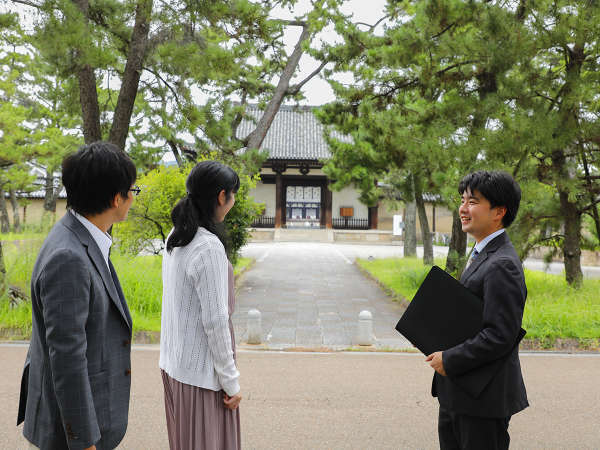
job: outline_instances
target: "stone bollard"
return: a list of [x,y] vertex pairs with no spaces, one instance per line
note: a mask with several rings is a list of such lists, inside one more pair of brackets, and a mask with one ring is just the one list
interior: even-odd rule
[[358,329],[357,344],[367,346],[373,344],[373,321],[371,312],[364,310],[359,313]]
[[261,344],[262,340],[262,336],[261,315],[260,311],[256,309],[252,309],[248,311],[247,329],[248,335],[247,344]]

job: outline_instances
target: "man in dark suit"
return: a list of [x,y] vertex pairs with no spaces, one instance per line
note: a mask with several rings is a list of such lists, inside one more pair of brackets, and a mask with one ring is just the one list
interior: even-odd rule
[[119,282],[109,257],[111,239],[107,232],[114,223],[124,220],[133,200],[133,192],[140,192],[133,184],[136,178],[136,168],[129,157],[112,144],[99,142],[84,147],[63,161],[62,178],[67,194],[67,213],[51,230],[40,251],[33,271],[31,283],[32,309],[32,335],[21,385],[21,395],[17,425],[24,421],[23,433],[30,447],[52,450],[65,449],[114,449],[122,439],[127,428],[130,388],[130,351],[132,331],[131,317]]
[[[527,292],[521,262],[505,230],[515,219],[521,198],[521,191],[517,183],[507,173],[480,171],[465,176],[459,185],[459,192],[462,196],[459,212],[463,230],[473,236],[476,242],[475,247],[459,281],[483,300],[483,328],[477,335],[450,349],[433,353],[426,358],[435,372],[432,387],[432,395],[437,396],[440,404],[438,430],[441,449],[508,449],[510,441],[508,427],[511,416],[527,407],[528,403],[520,365],[517,341],[521,326]],[[497,373],[478,397],[474,398],[453,383],[452,378],[499,359],[503,361]]]

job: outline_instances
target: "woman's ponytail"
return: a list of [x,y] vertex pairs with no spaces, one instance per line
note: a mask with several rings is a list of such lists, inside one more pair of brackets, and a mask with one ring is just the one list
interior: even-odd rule
[[186,181],[187,195],[176,204],[171,213],[174,229],[167,241],[167,249],[169,253],[176,247],[181,247],[187,245],[194,239],[199,227],[203,227],[218,237],[227,250],[229,246],[227,236],[224,227],[215,223],[214,216],[218,202],[217,198],[220,192],[224,190],[228,199],[232,193],[236,193],[240,186],[240,179],[234,170],[216,161],[204,161],[199,163],[192,169]]

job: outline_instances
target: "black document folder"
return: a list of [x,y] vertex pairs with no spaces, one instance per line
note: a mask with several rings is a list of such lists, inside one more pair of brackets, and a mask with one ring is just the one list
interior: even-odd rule
[[[442,351],[454,347],[479,333],[483,327],[483,301],[441,268],[434,266],[430,271],[403,315],[396,325],[396,329],[424,354],[428,355],[436,351]],[[449,379],[476,399],[489,383],[505,361],[504,357],[479,367],[459,376],[451,377]],[[526,332],[522,328],[515,344],[517,347]]]

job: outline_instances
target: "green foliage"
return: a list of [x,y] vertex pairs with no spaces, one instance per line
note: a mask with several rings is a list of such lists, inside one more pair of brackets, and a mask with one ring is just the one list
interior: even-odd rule
[[[162,257],[155,255],[132,257],[113,250],[111,257],[120,280],[133,320],[134,332],[146,331],[155,332],[160,331],[160,319],[162,296]],[[32,269],[42,241],[27,241],[20,244],[10,244],[5,251],[9,269],[9,284],[17,286],[29,297],[29,288]],[[0,298],[0,329],[10,329],[13,337],[19,339],[28,339],[31,334],[31,302],[25,302],[14,308],[9,305],[8,297]],[[239,258],[233,270],[236,275],[249,266],[252,260],[245,258]]]
[[150,251],[156,254],[162,251],[165,246],[166,239],[172,227],[172,223],[170,215],[174,205],[186,194],[185,181],[192,167],[180,168],[173,166],[167,167],[161,166],[138,178],[137,183],[142,189],[140,193],[134,200],[126,221],[116,224],[113,228],[113,235],[118,246],[125,252],[135,255],[143,251]]
[[[326,49],[336,63],[327,75],[338,99],[320,110],[319,117],[329,130],[329,140],[333,156],[324,169],[335,182],[334,189],[353,183],[361,189],[363,201],[373,203],[382,194],[373,181],[385,181],[405,197],[410,197],[411,177],[421,182],[425,192],[440,194],[448,207],[457,208],[456,185],[466,173],[480,169],[509,171],[522,185],[523,206],[515,225],[515,242],[522,257],[536,246],[549,244],[561,247],[564,254],[577,255],[580,247],[590,245],[580,233],[580,220],[583,213],[592,216],[600,190],[598,96],[600,90],[598,31],[600,4],[581,1],[520,2],[516,5],[499,2],[467,2],[444,0],[433,2],[388,1],[386,25],[376,33],[348,20],[339,21],[335,26],[343,41]],[[567,280],[577,286],[579,279],[577,258],[566,258]],[[347,72],[353,76],[353,82],[345,84],[336,81],[334,74]]]
[[[600,298],[597,294],[600,287],[600,280],[585,280],[581,289],[577,290],[569,286],[561,275],[550,275],[525,269],[525,276],[528,292],[522,326],[527,330],[527,339],[537,339],[550,342],[558,338],[573,338],[584,341],[600,338]],[[409,301],[413,298],[420,284],[430,269],[415,258],[393,258],[370,261],[358,260],[358,264],[398,296]],[[437,261],[438,266],[442,261]]]
[[123,289],[124,295],[128,303],[134,326],[134,332],[142,330],[151,331],[160,331],[160,322],[162,298],[162,256],[137,256],[133,258],[128,255],[113,252],[111,258]]
[[255,187],[258,179],[257,177],[238,172],[240,179],[240,188],[236,196],[235,204],[225,218],[225,223],[231,245],[229,258],[234,265],[237,263],[240,248],[245,245],[249,238],[249,228],[257,216],[259,216],[262,210],[262,205],[255,202],[248,192]]
[[[183,168],[173,166],[167,167],[161,166],[140,177],[137,182],[143,189],[135,199],[126,221],[115,225],[113,229],[115,239],[122,250],[130,254],[136,255],[143,251],[159,254],[165,247],[167,237],[172,227],[171,212],[176,203],[186,194],[185,181],[193,165],[189,164]],[[256,186],[256,179],[238,170],[241,184],[237,194],[235,204],[226,217],[225,224],[231,245],[230,260],[235,264],[239,250],[246,242],[248,238],[248,228],[260,211],[260,205],[256,204],[249,196],[249,191]]]

